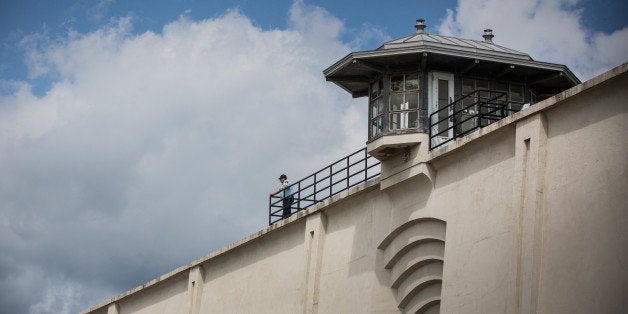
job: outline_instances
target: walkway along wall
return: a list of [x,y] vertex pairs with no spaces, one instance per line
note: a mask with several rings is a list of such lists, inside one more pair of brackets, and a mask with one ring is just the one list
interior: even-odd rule
[[381,178],[357,186],[305,211],[90,309],[84,313],[397,313],[618,313],[627,311],[628,273],[628,232],[627,159],[628,145],[628,64],[619,67],[434,151],[427,151],[427,139],[406,154],[383,162]]

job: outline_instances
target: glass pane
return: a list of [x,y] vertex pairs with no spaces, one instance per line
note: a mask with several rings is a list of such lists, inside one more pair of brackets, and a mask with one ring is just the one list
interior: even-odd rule
[[439,121],[444,120],[438,124],[437,133],[438,131],[438,136],[448,136],[449,131],[445,131],[449,126],[449,119],[450,109],[443,109],[448,107],[449,103],[449,81],[440,79],[438,81],[438,94],[437,92],[438,99],[437,99],[439,111],[437,115]]
[[392,113],[390,116],[390,129],[393,130],[403,129],[414,128],[418,127],[418,111],[413,111],[411,112],[406,112]]
[[503,92],[508,92],[508,85],[507,83],[497,82],[491,82],[491,90]]
[[378,81],[371,84],[371,99],[374,99],[381,95],[382,91],[382,82],[380,81]]
[[403,75],[399,75],[395,76],[392,76],[391,79],[391,90],[394,91],[402,91],[403,87]]
[[462,84],[462,94],[465,95],[466,95],[474,91],[475,90],[474,83],[475,83],[474,80],[470,79],[463,79]]
[[449,89],[448,91],[449,81],[447,80],[438,80],[438,108],[440,109],[448,105],[449,103]]
[[371,101],[371,109],[370,107],[371,113],[371,118],[373,118],[383,113],[383,98],[379,98],[373,101]]
[[418,107],[418,92],[413,92],[409,93],[405,93],[405,102],[407,103],[408,109],[417,109]]
[[476,89],[488,89],[489,85],[489,82],[484,80],[476,80]]
[[372,120],[371,121],[371,137],[373,137],[382,132],[383,128],[383,117],[381,116],[377,118]]
[[418,74],[412,74],[406,76],[405,86],[405,90],[407,91],[414,90],[418,90],[419,88],[419,83]]
[[[497,82],[491,82],[491,84],[490,89],[494,91],[501,92],[505,92],[506,94],[504,99],[504,97],[500,97],[499,100],[507,100],[508,86],[508,84],[507,83]],[[491,98],[500,96],[502,94],[496,93],[493,95],[490,96],[493,97]]]
[[394,110],[399,110],[408,109],[403,107],[407,107],[404,100],[404,94],[396,93],[398,94],[391,94],[390,102],[391,108],[391,110],[396,111]]
[[523,106],[521,103],[510,103],[508,108],[512,110],[509,113],[511,114],[515,112],[517,112],[521,110]]
[[475,127],[475,120],[477,119],[472,117],[474,116],[470,114],[462,114],[459,122],[467,120],[460,125],[455,129],[459,130],[458,134],[463,133],[465,133],[471,130]]
[[373,118],[377,116],[378,114],[377,102],[375,101],[371,101],[370,112],[370,118]]
[[[488,81],[480,80],[476,80],[476,89],[488,90],[489,88],[489,86]],[[487,98],[489,97],[489,93],[485,92],[481,92],[480,95],[481,98]]]
[[512,101],[519,102],[523,102],[523,86],[518,84],[511,84],[510,87],[510,100]]
[[438,136],[448,137],[449,131],[447,130],[446,132],[446,130],[449,126],[449,122],[447,118],[448,114],[445,109],[437,115],[438,121],[442,121],[438,124],[437,133],[438,131]]
[[463,98],[462,105],[461,104],[460,108],[456,108],[456,110],[461,110],[459,109],[466,108],[464,111],[465,113],[474,114],[475,114],[475,107],[477,107],[472,105],[476,102],[475,97],[468,97],[464,99]]
[[[463,97],[472,94],[475,90],[475,80],[471,79],[463,79],[462,82],[462,93]],[[472,95],[468,97],[466,97],[463,99],[461,107],[466,107],[471,105],[476,102],[476,98]],[[469,107],[471,108],[467,108],[464,112],[473,114],[474,112],[474,107]],[[457,108],[460,109],[462,108]]]

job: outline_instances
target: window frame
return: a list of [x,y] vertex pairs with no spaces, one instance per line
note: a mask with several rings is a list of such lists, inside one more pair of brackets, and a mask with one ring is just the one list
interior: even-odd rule
[[[388,79],[390,83],[390,91],[388,97],[388,131],[396,131],[413,130],[418,129],[420,125],[419,120],[420,97],[421,85],[421,76],[419,72],[406,72],[404,73],[399,73],[391,74]],[[393,104],[393,98],[400,95],[402,96],[402,103],[406,103],[409,104],[411,102],[406,97],[411,96],[416,98],[415,100],[416,106],[411,108],[408,104],[408,108],[404,109],[395,108],[395,104]],[[402,76],[401,86],[401,90],[393,90],[393,78],[397,77]],[[399,127],[395,128],[393,121],[398,120],[395,124],[403,123],[401,118],[405,113],[405,123],[408,127]],[[408,89],[408,80],[416,80],[415,89]],[[415,116],[414,122],[410,123],[409,116]],[[409,76],[414,76],[417,78],[408,79]],[[398,119],[394,119],[395,115],[397,115]]]
[[[384,118],[386,111],[386,105],[384,102],[384,83],[382,79],[378,79],[369,85],[369,127],[368,129],[369,139],[375,138],[384,132]],[[373,91],[374,87],[377,83],[379,91],[374,97]],[[373,115],[373,109],[378,107],[378,111],[377,115]]]

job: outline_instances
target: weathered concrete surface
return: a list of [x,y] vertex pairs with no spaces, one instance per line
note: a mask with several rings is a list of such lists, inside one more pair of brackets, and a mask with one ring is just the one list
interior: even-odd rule
[[624,65],[431,152],[424,149],[421,142],[399,155],[383,160],[381,178],[353,188],[307,210],[90,309],[86,313],[389,313],[424,311],[432,313],[619,313],[628,311],[628,249],[628,195],[628,64]]

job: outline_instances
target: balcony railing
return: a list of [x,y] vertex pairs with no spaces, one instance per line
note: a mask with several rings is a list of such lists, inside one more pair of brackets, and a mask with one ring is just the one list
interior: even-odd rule
[[507,102],[507,93],[488,90],[477,90],[460,98],[430,115],[430,150],[434,149],[444,145],[453,140],[499,120],[519,110],[511,108],[511,104]]
[[[291,207],[291,210],[297,210],[292,214],[305,209],[352,187],[374,178],[380,175],[379,161],[367,154],[366,148],[363,148],[298,181],[291,184],[290,186],[293,192],[294,202]],[[269,198],[269,225],[281,220],[283,211],[282,200],[279,195],[271,195]]]

